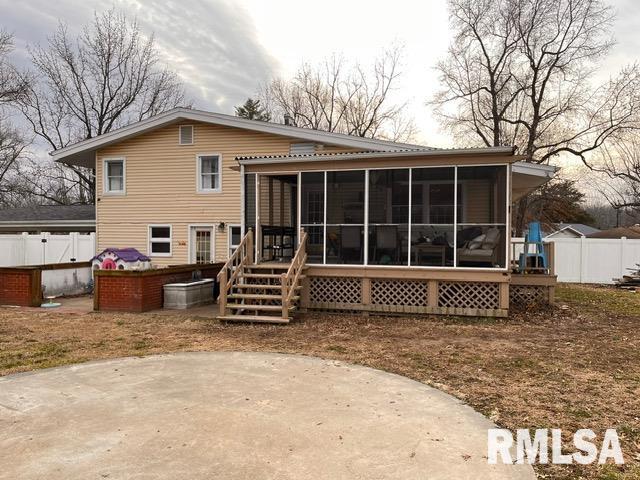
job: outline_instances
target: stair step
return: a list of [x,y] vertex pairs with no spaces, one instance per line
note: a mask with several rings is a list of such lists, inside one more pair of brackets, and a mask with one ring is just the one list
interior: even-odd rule
[[250,269],[261,270],[281,270],[285,271],[289,269],[290,264],[286,263],[279,264],[273,263],[274,264],[268,263],[270,264],[256,264],[248,265],[244,268]]
[[[233,299],[241,299],[264,300],[281,300],[283,296],[279,295],[267,294],[229,294],[226,298]],[[297,296],[293,296],[291,301],[297,301],[301,297]]]
[[[240,284],[234,285],[234,288],[243,289],[262,289],[281,290],[282,286],[278,284],[248,284],[244,283]],[[297,285],[295,290],[299,290],[303,287],[301,285]]]
[[[231,309],[239,309],[267,311],[282,311],[282,306],[278,305],[256,305],[246,304],[228,303],[226,306]],[[293,306],[288,309],[292,311],[297,307]]]
[[227,315],[223,316],[219,316],[216,318],[220,321],[229,322],[237,322],[260,323],[283,324],[287,324],[290,320],[289,318],[285,318],[273,316],[242,315]]
[[266,274],[248,273],[244,273],[243,276],[247,278],[263,278],[268,279],[266,278],[273,279],[279,279],[281,278],[281,274]]
[[282,295],[268,294],[229,294],[227,298],[234,299],[245,299],[266,300],[278,300],[282,299]]
[[[243,276],[247,278],[253,278],[274,279],[280,279],[282,275],[280,274],[268,274],[248,273],[244,273]],[[298,278],[301,279],[305,278],[305,275],[300,274]]]

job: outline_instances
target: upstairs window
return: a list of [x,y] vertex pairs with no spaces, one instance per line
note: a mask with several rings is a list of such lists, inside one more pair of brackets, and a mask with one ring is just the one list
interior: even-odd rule
[[192,125],[180,125],[179,128],[179,145],[194,145],[194,130]]
[[221,192],[221,157],[217,154],[204,154],[197,157],[198,183],[198,192]]
[[124,194],[125,190],[125,163],[124,159],[109,159],[104,161],[104,192],[112,194]]
[[171,225],[149,225],[149,254],[152,256],[171,256],[172,252],[172,229]]

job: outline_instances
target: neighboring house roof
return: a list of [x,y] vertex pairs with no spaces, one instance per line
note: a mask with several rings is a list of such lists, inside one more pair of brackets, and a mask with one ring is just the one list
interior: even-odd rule
[[584,224],[578,223],[558,223],[553,226],[554,230],[550,233],[544,236],[547,237],[553,236],[567,230],[574,232],[578,237],[585,236],[585,237],[600,231],[599,229]]
[[268,122],[246,119],[236,116],[185,108],[175,108],[166,112],[87,140],[82,141],[50,153],[55,161],[84,166],[91,166],[95,160],[94,153],[98,149],[164,126],[181,121],[193,121],[245,129],[254,131],[291,137],[313,142],[375,151],[402,148],[432,150],[426,146],[388,141],[298,127]]
[[10,227],[11,226],[19,227],[30,226],[95,226],[95,205],[55,205],[51,206],[39,206],[27,207],[4,209],[0,211],[0,226]]
[[640,239],[640,225],[633,225],[635,226],[623,227],[619,227],[611,229],[600,231],[587,236],[589,238],[617,239],[620,238],[625,237],[629,239]]

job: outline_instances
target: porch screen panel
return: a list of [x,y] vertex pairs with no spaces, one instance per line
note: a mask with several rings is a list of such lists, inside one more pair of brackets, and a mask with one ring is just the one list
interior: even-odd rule
[[455,218],[456,202],[460,212],[461,196],[458,191],[458,203],[455,197],[455,167],[439,167],[437,168],[412,168],[411,235],[411,256],[410,261],[412,266],[453,266]]
[[457,230],[457,266],[464,267],[505,268],[506,262],[507,176],[507,166],[479,166],[477,167],[458,167],[458,184],[464,200],[463,207],[458,215]]
[[250,228],[252,228],[255,236],[256,228],[255,229],[256,218],[256,174],[246,174],[244,179],[245,185],[244,191],[245,199],[245,224],[246,232]]
[[326,228],[325,251],[327,264],[364,264],[364,223],[365,201],[365,170],[358,171],[337,171],[327,172],[326,199]]
[[408,261],[409,204],[409,169],[394,169],[392,170],[370,170],[369,174],[368,211],[368,265],[407,265]]
[[323,263],[324,241],[324,213],[325,205],[324,192],[325,188],[324,181],[324,172],[303,172],[301,175],[301,227],[304,228],[308,235],[307,247],[308,263],[317,264]]

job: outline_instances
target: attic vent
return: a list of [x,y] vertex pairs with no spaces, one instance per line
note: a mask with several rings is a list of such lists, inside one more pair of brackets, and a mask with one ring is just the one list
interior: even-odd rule
[[290,148],[290,155],[298,155],[315,154],[315,143],[306,142],[304,143],[291,143]]
[[193,132],[193,125],[181,125],[179,128],[179,145],[191,145],[194,143]]

